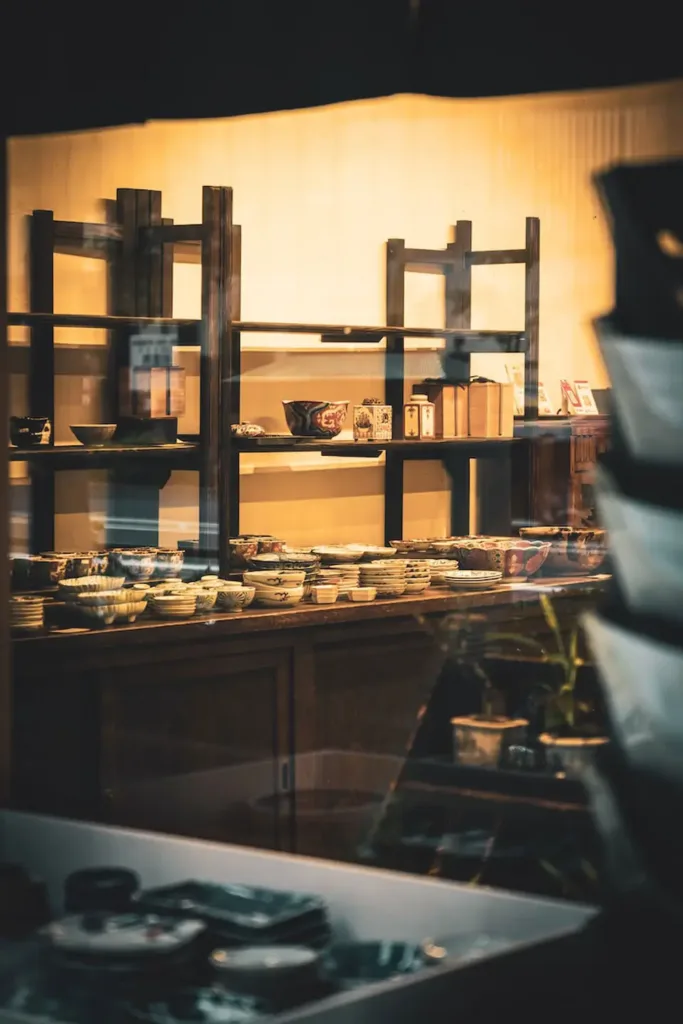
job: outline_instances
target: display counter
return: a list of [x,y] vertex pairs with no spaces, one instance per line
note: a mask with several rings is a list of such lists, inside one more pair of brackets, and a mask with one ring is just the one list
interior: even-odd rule
[[[545,627],[539,601],[539,585],[524,583],[476,593],[431,590],[425,595],[377,601],[367,605],[300,606],[287,610],[251,610],[170,624],[151,620],[84,633],[56,632],[14,642],[15,702],[14,803],[24,809],[276,847],[297,847],[276,797],[295,788],[335,787],[334,779],[344,777],[344,789],[385,794],[409,748],[417,720],[430,697],[446,655],[434,635],[445,615],[463,610],[484,612],[493,626],[541,636]],[[544,581],[560,618],[573,621],[583,608],[594,605],[602,580],[587,577]]]

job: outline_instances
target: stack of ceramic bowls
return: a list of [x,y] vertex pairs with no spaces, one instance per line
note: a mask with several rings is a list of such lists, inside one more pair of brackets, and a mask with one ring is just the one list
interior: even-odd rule
[[345,597],[351,589],[357,588],[359,584],[360,568],[358,564],[348,563],[343,564],[332,565],[328,572],[335,575],[328,575],[326,570],[321,570],[319,574],[319,582],[332,584],[336,579],[336,583],[339,587],[339,596]]
[[430,586],[431,578],[431,571],[426,561],[420,560],[405,560],[406,572],[405,576],[406,582],[405,594],[418,594],[424,592]]
[[320,566],[320,558],[311,553],[296,551],[262,553],[249,559],[249,569],[257,571],[269,571],[277,573],[283,571],[304,571],[304,592],[308,595],[312,584],[316,582]]
[[386,559],[362,563],[360,567],[360,587],[371,587],[376,589],[377,597],[397,597],[405,594],[407,584],[406,579],[407,565],[406,561],[397,559],[391,560]]
[[122,577],[98,576],[86,576],[73,579],[67,579],[59,581],[58,588],[58,597],[68,601],[75,601],[78,595],[86,593],[96,593],[102,591],[114,591],[122,588],[126,579]]
[[191,618],[197,611],[197,595],[192,588],[188,587],[171,593],[155,594],[151,606],[152,610],[157,617],[167,619],[178,619]]
[[255,592],[254,599],[255,603],[267,607],[292,607],[300,603],[304,596],[304,590],[306,575],[305,570],[282,570],[276,571],[258,570],[244,572],[244,584],[254,588]]
[[44,625],[44,598],[31,596],[14,596],[10,598],[9,611],[9,624],[11,630],[26,631],[41,629]]
[[447,572],[452,573],[457,571],[459,567],[459,563],[454,559],[425,559],[423,563],[429,567],[431,578],[431,586],[437,586],[441,587],[446,586],[446,582],[444,574]]
[[213,575],[202,577],[198,584],[191,585],[197,596],[197,612],[205,611],[214,606],[207,597],[210,593],[214,598],[214,604],[223,611],[234,612],[240,612],[251,604],[255,595],[255,588],[237,581],[225,580]]
[[74,604],[80,617],[85,618],[92,626],[109,625],[117,621],[132,623],[148,607],[145,594],[137,594],[133,591],[118,588],[107,590],[92,590],[79,593],[75,598]]

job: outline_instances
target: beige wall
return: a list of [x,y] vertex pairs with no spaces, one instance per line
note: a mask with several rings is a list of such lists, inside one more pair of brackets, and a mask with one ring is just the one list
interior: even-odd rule
[[[516,248],[523,244],[525,216],[541,218],[541,378],[559,405],[559,377],[588,378],[595,387],[607,384],[591,331],[591,317],[609,307],[612,289],[611,254],[606,227],[590,176],[613,160],[681,155],[683,132],[683,84],[561,96],[465,101],[404,96],[327,108],[194,123],[159,123],[107,131],[13,141],[10,148],[10,309],[27,309],[24,215],[34,208],[52,208],[59,219],[102,220],[104,199],[114,197],[117,187],[162,189],[164,215],[183,223],[199,221],[202,184],[220,184],[234,187],[236,221],[243,226],[243,315],[245,319],[372,323],[384,322],[384,241],[389,237],[404,237],[410,246],[443,247],[457,218],[473,220],[475,248]],[[333,461],[305,455],[244,458],[242,528],[280,533],[293,542],[379,540],[382,528],[381,468],[353,460],[336,473]],[[245,361],[244,413],[284,430],[279,401],[285,397],[359,398],[380,392],[381,358],[377,352],[348,352],[343,367],[312,338],[249,337]],[[474,271],[473,326],[484,328],[521,328],[523,321],[523,269],[516,266]],[[443,533],[448,507],[443,471],[436,463],[409,467],[405,535]],[[56,310],[63,312],[105,312],[104,263],[60,256],[56,264]],[[176,474],[163,493],[162,540],[196,535],[196,482],[191,474]],[[68,423],[98,418],[99,388],[80,375],[59,380],[57,437],[68,438]],[[102,483],[69,477],[70,506],[58,520],[57,544],[71,546],[85,529],[92,540],[101,526],[83,521],[74,494],[81,489],[94,510],[102,505]],[[411,275],[407,280],[408,324],[430,326],[442,323],[442,282],[436,277]],[[199,315],[199,267],[179,264],[175,273],[175,315]],[[102,344],[102,333],[58,331],[59,345]],[[475,369],[503,378],[502,358],[482,357]],[[409,371],[419,376],[434,355],[424,351]],[[22,381],[15,379],[15,408],[22,405]],[[192,372],[194,354],[184,355]]]

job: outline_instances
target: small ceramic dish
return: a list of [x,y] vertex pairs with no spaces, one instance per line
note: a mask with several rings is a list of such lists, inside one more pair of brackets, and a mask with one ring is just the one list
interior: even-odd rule
[[243,575],[244,583],[250,585],[285,588],[300,586],[304,584],[306,577],[305,571],[289,570],[284,570],[280,572],[275,572],[267,570],[260,570],[258,571],[245,571]]
[[349,550],[361,552],[361,556],[367,559],[388,559],[393,558],[397,555],[397,551],[392,547],[370,545],[352,544],[348,546]]
[[356,550],[348,548],[344,546],[322,546],[312,548],[312,554],[317,555],[325,565],[332,563],[354,563],[359,561],[363,554],[363,550]]
[[471,589],[483,590],[499,586],[503,581],[502,573],[493,571],[459,570],[456,572],[444,573],[444,579],[446,586],[453,590],[458,589]]
[[299,587],[283,588],[273,588],[269,587],[255,588],[255,599],[256,603],[269,607],[291,607],[300,603],[304,595],[304,586]]
[[73,579],[60,580],[58,584],[58,594],[68,600],[75,598],[78,594],[117,590],[124,586],[125,577],[93,576],[87,576]]
[[347,595],[350,600],[357,603],[374,601],[377,596],[377,592],[376,588],[367,586],[362,586],[360,587],[354,587],[348,590]]
[[338,586],[320,584],[311,586],[311,598],[314,604],[332,604],[336,602],[339,595],[339,590]]
[[252,586],[248,586],[239,584],[232,584],[222,588],[217,591],[217,602],[219,607],[226,611],[240,611],[251,605],[256,594],[256,588]]
[[101,447],[107,444],[112,438],[116,430],[116,424],[77,424],[70,425],[70,429],[79,442],[85,446],[92,447]]

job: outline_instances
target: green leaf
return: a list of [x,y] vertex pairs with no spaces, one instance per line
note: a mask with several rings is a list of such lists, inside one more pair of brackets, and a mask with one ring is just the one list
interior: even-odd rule
[[539,598],[546,623],[553,633],[559,653],[566,658],[566,652],[558,620],[554,608],[550,599],[547,594],[541,594]]

